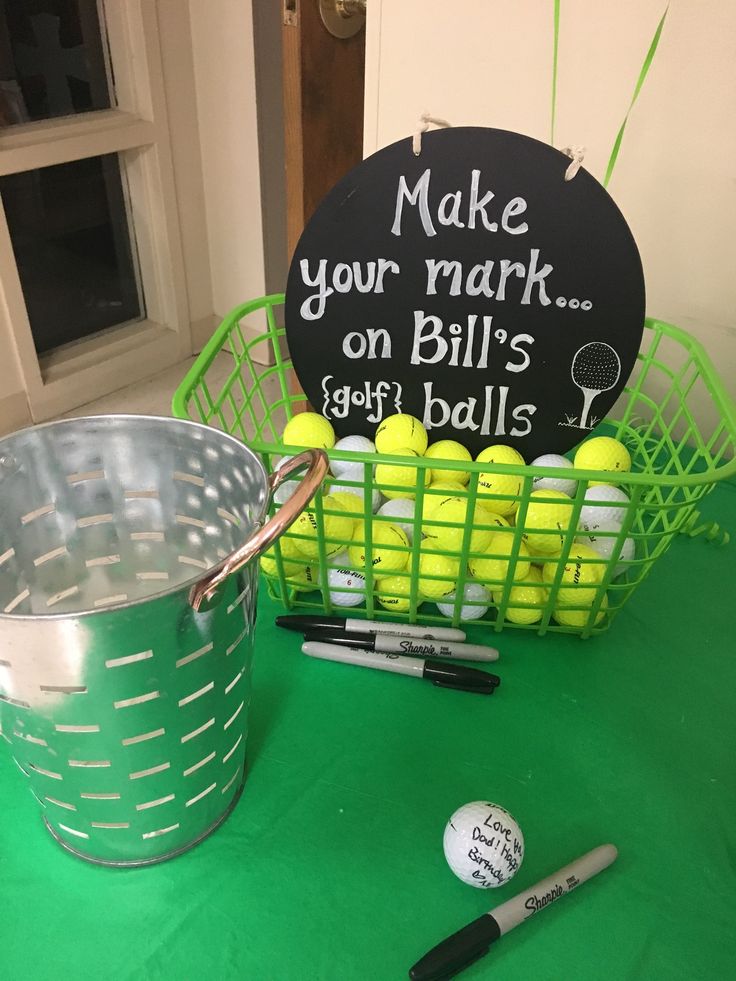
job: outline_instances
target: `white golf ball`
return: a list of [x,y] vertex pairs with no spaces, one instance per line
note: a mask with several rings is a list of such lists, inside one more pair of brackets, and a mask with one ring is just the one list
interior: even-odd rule
[[[577,481],[570,479],[539,476],[533,479],[533,490],[553,490],[560,491],[571,497],[575,495],[577,487]],[[564,456],[557,454],[545,454],[534,459],[529,466],[541,468],[573,469],[573,463]]]
[[[600,535],[593,537],[586,535],[577,538],[580,543],[586,544],[605,559],[610,560],[616,548],[617,539],[613,537],[605,537]],[[628,567],[628,563],[635,558],[636,549],[635,542],[631,537],[626,537],[622,543],[620,552],[617,556],[617,564],[612,577],[615,578],[622,574]]]
[[[361,463],[352,465],[341,472],[339,480],[344,481],[350,481],[355,483],[347,484],[333,484],[328,488],[327,493],[343,492],[353,494],[359,498],[362,511],[365,492],[364,483],[365,485],[365,465]],[[371,502],[371,510],[374,514],[381,502],[382,498],[379,490],[374,486],[373,488]],[[356,482],[362,486],[354,486]]]
[[[284,505],[293,495],[299,485],[299,480],[287,480],[277,488],[273,495],[274,501],[280,505]],[[286,455],[273,460],[274,469],[292,459],[291,455]]]
[[[482,618],[489,609],[491,602],[491,594],[481,583],[469,582],[464,586],[463,595],[463,601],[473,605],[462,605],[460,611],[460,618],[464,621],[476,620]],[[438,612],[447,617],[452,618],[454,614],[456,592],[451,592],[442,597],[441,601],[437,603]]]
[[[337,451],[349,453],[376,453],[375,445],[369,438],[359,435],[349,435],[338,440],[333,449]],[[348,470],[356,465],[354,461],[338,460],[331,460],[330,466],[333,474],[338,477],[341,476]]]
[[337,606],[348,607],[358,606],[364,601],[366,580],[363,575],[349,568],[350,560],[347,551],[330,558],[330,566],[328,570],[328,580],[330,601]]
[[587,533],[581,537],[581,541],[594,547],[599,539],[595,532],[600,531],[616,531],[621,527],[626,515],[626,507],[616,505],[628,505],[631,501],[625,492],[616,487],[608,485],[598,485],[588,488],[585,494],[585,503],[581,509],[579,521],[579,530]]
[[490,802],[476,801],[464,805],[454,812],[445,828],[443,846],[446,859],[453,873],[464,882],[478,888],[496,888],[511,879],[521,866],[524,852],[524,839],[519,825],[510,813],[498,805]]
[[415,511],[415,501],[403,498],[396,498],[385,501],[378,509],[375,514],[405,520],[396,520],[393,522],[403,529],[406,534],[410,544],[413,542],[413,522]]

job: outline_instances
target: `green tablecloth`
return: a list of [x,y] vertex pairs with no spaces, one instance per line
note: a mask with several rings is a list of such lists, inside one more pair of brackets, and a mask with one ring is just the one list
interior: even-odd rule
[[[64,853],[45,832],[32,798],[5,750],[0,756],[0,970],[6,979],[288,979],[395,979],[442,937],[601,842],[617,843],[621,856],[613,867],[510,935],[462,976],[517,981],[618,979],[722,981],[736,972],[734,867],[736,863],[734,694],[736,679],[733,621],[735,545],[723,549],[700,539],[677,541],[607,634],[587,642],[511,631],[497,635],[503,684],[493,698],[443,690],[415,680],[306,658],[299,651],[299,638],[272,626],[277,607],[261,594],[247,788],[233,816],[215,835],[181,859],[149,869],[122,872],[89,866]],[[448,816],[459,804],[486,797],[513,812],[526,835],[526,860],[514,881],[491,893],[469,888],[453,876],[442,858],[442,832]],[[736,533],[736,485],[725,485],[711,496],[703,510]],[[474,629],[470,639],[493,642],[487,631]]]

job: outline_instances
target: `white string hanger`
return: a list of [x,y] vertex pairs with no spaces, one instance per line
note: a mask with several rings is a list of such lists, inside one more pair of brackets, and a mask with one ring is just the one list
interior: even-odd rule
[[427,112],[423,112],[420,116],[416,129],[413,135],[412,144],[413,154],[418,157],[421,153],[421,142],[422,134],[426,132],[430,125],[445,128],[451,127],[451,123],[447,121],[433,116]]
[[562,152],[572,159],[567,168],[563,179],[567,182],[571,180],[576,176],[582,165],[586,151],[586,147],[581,145],[574,145],[569,147],[565,147]]

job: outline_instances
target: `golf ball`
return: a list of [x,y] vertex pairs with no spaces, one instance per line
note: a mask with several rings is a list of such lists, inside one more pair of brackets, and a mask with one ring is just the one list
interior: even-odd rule
[[328,571],[328,583],[330,600],[335,606],[350,607],[361,605],[365,598],[366,579],[363,575],[350,569],[350,560],[347,550],[330,559],[331,567]]
[[334,430],[330,422],[315,412],[302,412],[295,415],[287,424],[283,432],[283,443],[287,446],[314,447],[324,449],[331,449],[335,443],[335,435]]
[[399,526],[406,534],[410,544],[413,542],[413,522],[415,510],[415,501],[407,498],[396,498],[385,501],[378,509],[376,515],[390,517],[394,519],[393,523]]
[[[293,495],[299,486],[299,480],[287,480],[275,490],[273,495],[274,501],[280,505],[285,504]],[[286,455],[273,460],[274,467],[278,467],[292,459],[292,455]]]
[[477,888],[496,888],[511,879],[521,866],[524,852],[524,839],[519,825],[508,811],[496,804],[484,801],[476,801],[464,805],[454,812],[446,825],[443,841],[445,858],[454,874],[464,882]]
[[636,547],[633,538],[629,537],[625,538],[621,545],[619,553],[616,536],[608,537],[600,535],[593,540],[587,535],[577,540],[590,545],[591,550],[607,560],[611,560],[616,552],[617,565],[611,578],[615,578],[625,572],[631,561],[635,559]]
[[375,435],[375,443],[377,451],[382,454],[391,453],[397,454],[407,448],[414,450],[417,455],[423,455],[428,445],[428,436],[425,428],[419,419],[411,415],[402,413],[389,416],[380,423]]
[[585,494],[585,502],[581,509],[579,521],[579,530],[588,533],[580,538],[587,544],[595,545],[597,538],[596,531],[615,531],[620,528],[626,515],[626,507],[630,502],[628,495],[617,487],[603,484],[599,484],[588,488]]
[[[359,435],[349,435],[338,440],[333,449],[345,453],[361,453],[372,454],[376,452],[374,443],[369,438]],[[330,469],[335,476],[339,477],[346,471],[356,466],[356,461],[332,459],[330,465]]]
[[[482,618],[489,609],[491,601],[491,594],[481,583],[469,582],[464,586],[463,595],[463,604],[460,609],[460,619],[464,621],[470,621]],[[441,601],[437,601],[437,609],[443,615],[449,618],[454,616],[456,596],[456,590],[442,597]]]
[[[366,491],[365,485],[365,464],[357,463],[347,467],[340,472],[339,480],[330,485],[327,493],[350,493],[359,499],[359,512],[363,514],[363,502]],[[371,511],[375,512],[381,501],[381,497],[379,489],[374,485],[372,490],[371,501]]]
[[[561,491],[571,497],[576,493],[577,481],[567,478],[539,476],[533,478],[533,490],[540,490],[544,489]],[[531,466],[539,468],[573,469],[572,462],[560,454],[545,454],[532,461]]]
[[[631,458],[628,450],[624,444],[615,438],[604,436],[588,439],[578,447],[574,457],[574,465],[576,469],[610,471],[612,478],[614,473],[624,473],[631,470]],[[607,481],[590,481],[590,486],[615,482],[611,478]]]

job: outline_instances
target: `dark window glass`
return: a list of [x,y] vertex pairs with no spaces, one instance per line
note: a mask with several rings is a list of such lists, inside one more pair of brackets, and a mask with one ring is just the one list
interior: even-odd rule
[[0,125],[9,125],[108,108],[112,105],[105,55],[105,44],[99,19],[96,0],[0,0]]
[[143,317],[144,309],[139,289],[119,160],[115,153],[0,177],[0,189],[36,348],[39,354],[70,341],[86,337],[105,328]]

